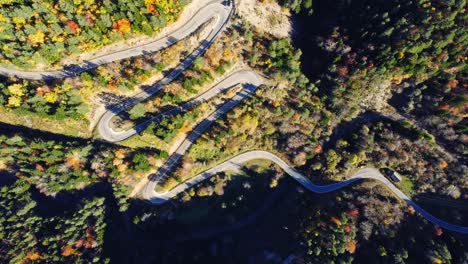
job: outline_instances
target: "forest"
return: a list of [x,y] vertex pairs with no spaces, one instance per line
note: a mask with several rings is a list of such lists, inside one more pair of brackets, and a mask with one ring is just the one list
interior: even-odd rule
[[[189,36],[164,50],[106,64],[69,78],[47,81],[0,76],[0,263],[285,263],[291,257],[290,263],[463,263],[468,261],[466,236],[450,232],[430,223],[378,182],[363,181],[329,194],[312,194],[294,182],[277,166],[258,160],[245,164],[237,173],[223,172],[184,192],[166,204],[159,206],[150,205],[133,193],[159,168],[192,129],[242,88],[242,84],[232,87],[210,100],[178,114],[152,123],[133,137],[115,144],[106,142],[99,137],[96,126],[102,113],[155,85],[198,46],[211,25],[211,20]],[[120,113],[112,122],[113,130],[122,131],[193,99],[236,70],[250,68],[267,80],[256,92],[221,118],[195,141],[176,168],[157,184],[156,191],[166,191],[238,154],[251,150],[271,151],[319,185],[346,179],[362,168],[390,169],[401,174],[402,180],[394,185],[431,213],[452,223],[462,225],[467,222],[468,172],[466,153],[467,132],[466,57],[466,0],[433,1],[429,0],[340,0],[333,4],[307,0],[253,1],[257,6],[279,5],[291,13],[293,19],[308,25],[323,20],[322,29],[296,28],[294,34],[305,36],[285,38],[268,33],[237,14],[233,15],[226,28],[202,55],[184,72],[155,95]],[[8,0],[0,2],[0,64],[29,69],[58,66],[82,52],[95,51],[117,42],[145,36],[152,37],[178,18],[189,1],[108,1],[67,0],[53,1]],[[309,69],[311,56],[321,58],[320,66]]]
[[362,11],[356,16],[343,14],[343,24],[352,26],[336,26],[330,35],[322,37],[319,44],[324,49],[331,54],[333,64],[321,79],[328,88],[321,90],[331,109],[340,119],[345,116],[358,114],[360,110],[385,108],[383,100],[389,99],[394,86],[399,85],[406,87],[423,82],[429,78],[461,72],[467,67],[464,61],[464,47],[466,43],[466,31],[463,26],[465,1],[445,1],[434,3],[430,1],[353,1],[349,8]]
[[[129,183],[137,177],[146,174],[159,160],[167,157],[167,153],[154,149],[130,149],[122,147],[108,145],[102,142],[62,136],[44,135],[40,132],[24,128],[28,133],[16,133],[16,127],[2,125],[0,137],[0,166],[2,175],[23,179],[29,184],[34,186],[37,191],[48,196],[54,196],[61,192],[67,191],[80,190],[104,180],[109,181],[112,185],[116,196],[120,198],[119,202],[124,210],[128,205],[127,201],[130,190]],[[38,132],[40,136],[31,137]]]
[[311,175],[317,174],[326,175],[324,178],[337,180],[344,175],[362,166],[370,166],[380,168],[390,167],[408,177],[410,184],[407,191],[411,194],[428,192],[456,199],[465,199],[466,192],[468,169],[462,162],[431,143],[431,138],[427,138],[426,133],[411,127],[406,123],[399,121],[393,121],[382,117],[381,121],[360,124],[350,131],[346,137],[342,137],[333,144],[329,150],[315,157],[316,162],[312,166]]
[[1,253],[0,260],[4,263],[95,263],[104,263],[102,252],[104,240],[105,218],[105,207],[103,198],[84,200],[79,203],[75,211],[69,210],[54,216],[44,214],[44,207],[40,209],[30,190],[33,186],[24,179],[18,179],[12,185],[4,186],[0,189],[0,224]]
[[415,84],[402,84],[396,88],[394,97],[389,102],[393,105],[409,118],[416,120],[419,125],[429,131],[442,144],[452,152],[456,153],[461,157],[466,151],[466,144],[465,146],[467,123],[466,119],[467,109],[467,100],[464,86],[466,82],[466,70],[454,73],[448,72],[443,72],[440,76],[432,77],[423,82]]
[[95,50],[109,44],[139,35],[146,35],[151,36],[169,24],[177,19],[187,1],[166,1],[140,0],[131,2],[106,0],[97,2],[88,0],[67,0],[55,1],[51,0],[37,1],[24,0],[20,1],[0,2],[0,60],[1,64],[12,64],[21,68],[32,68],[55,65],[64,57],[83,52]]

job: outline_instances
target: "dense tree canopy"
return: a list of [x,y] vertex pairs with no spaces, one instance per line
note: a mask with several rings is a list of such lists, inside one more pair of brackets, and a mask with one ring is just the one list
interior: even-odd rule
[[25,0],[25,1],[11,1],[3,4],[0,10],[0,63],[12,63],[20,67],[34,67],[40,65],[51,65],[57,63],[65,56],[95,49],[126,38],[133,35],[142,33],[148,35],[153,34],[177,18],[183,7],[187,2],[185,0],[179,1],[171,1],[165,0],[161,1],[141,0],[131,2],[106,0],[97,2],[88,0],[34,1]]
[[102,252],[104,242],[103,237],[105,225],[104,214],[105,207],[103,203],[105,199],[97,198],[83,201],[78,205],[78,209],[74,212],[72,211],[62,212],[54,216],[41,216],[37,207],[37,203],[32,197],[30,190],[32,186],[23,179],[18,179],[13,184],[0,187],[0,262],[5,263],[28,263],[32,262],[55,263],[77,263],[81,262],[96,263],[103,263]]

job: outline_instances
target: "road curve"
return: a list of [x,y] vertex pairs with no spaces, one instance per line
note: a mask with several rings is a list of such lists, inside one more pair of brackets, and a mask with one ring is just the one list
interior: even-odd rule
[[[109,125],[113,117],[117,114],[152,96],[163,88],[163,87],[171,82],[191,65],[196,58],[203,54],[205,51],[224,28],[232,13],[233,9],[232,5],[225,6],[219,2],[213,2],[196,14],[205,13],[198,23],[193,23],[194,26],[188,28],[195,31],[200,25],[212,18],[216,18],[215,24],[205,40],[188,57],[161,80],[151,87],[134,96],[122,103],[117,105],[111,106],[105,114],[101,118],[98,125],[98,130],[102,138],[110,142],[118,142],[128,138],[144,130],[149,123],[156,121],[164,116],[175,112],[164,113],[138,125],[129,130],[117,132],[111,129]],[[210,98],[215,95],[215,92],[220,92],[220,90],[208,92],[208,97]],[[185,28],[182,32],[186,35],[191,33]],[[173,34],[166,38],[175,38]],[[162,45],[160,49],[165,48]],[[183,106],[187,108],[188,104]],[[192,104],[197,101],[190,102]],[[172,111],[178,111],[176,109]]]
[[239,71],[234,73],[203,94],[181,106],[160,114],[126,131],[116,132],[109,127],[109,123],[115,115],[144,100],[155,94],[163,87],[171,82],[193,63],[194,59],[202,54],[224,28],[233,11],[232,4],[224,5],[218,1],[214,1],[198,11],[188,22],[172,33],[165,37],[150,43],[122,50],[94,58],[81,65],[72,66],[56,71],[25,71],[3,67],[0,67],[0,75],[7,76],[14,76],[24,79],[41,80],[66,78],[107,63],[153,52],[163,49],[188,36],[203,24],[214,18],[215,24],[207,37],[197,49],[158,83],[117,106],[113,106],[104,114],[99,123],[98,130],[104,139],[111,142],[121,141],[140,132],[151,122],[155,122],[166,116],[171,116],[194,107],[233,86],[240,83],[244,84],[244,89],[219,108],[194,128],[158,172],[150,177],[150,181],[145,187],[142,193],[143,198],[154,204],[162,204],[173,198],[185,190],[223,171],[230,170],[237,170],[247,161],[257,159],[266,159],[275,163],[305,188],[316,193],[328,193],[342,188],[362,179],[371,179],[379,181],[389,188],[395,195],[404,201],[429,221],[445,229],[459,233],[468,234],[468,228],[448,223],[432,215],[420,207],[396,187],[377,170],[369,168],[360,170],[349,179],[344,181],[327,185],[316,185],[295,169],[272,153],[264,151],[252,151],[241,154],[196,176],[165,193],[159,193],[155,191],[156,184],[169,174],[174,168],[196,139],[211,125],[219,118],[252,94],[263,82],[263,78],[251,71]]
[[168,159],[163,166],[159,169],[157,173],[149,176],[150,181],[148,183],[144,188],[142,194],[146,199],[150,200],[154,197],[156,184],[173,170],[183,156],[188,150],[198,137],[202,135],[215,121],[252,94],[259,86],[263,84],[263,79],[258,75],[252,71],[243,71],[235,73],[218,84],[211,90],[222,89],[217,87],[231,87],[239,83],[243,83],[244,85],[243,89],[228,101],[219,107],[209,116],[196,126],[187,136],[172,155]]
[[[232,9],[232,5],[224,5],[217,1],[208,4],[202,8],[186,23],[173,32],[162,38],[149,43],[136,46],[114,52],[97,57],[87,61],[79,65],[72,65],[56,71],[29,71],[0,66],[0,75],[5,76],[13,76],[24,79],[37,80],[48,80],[59,79],[74,76],[87,70],[115,61],[128,58],[155,52],[166,48],[180,40],[188,36],[202,25],[213,18],[217,21],[209,36],[205,41],[210,42],[214,39],[229,19]],[[202,53],[205,49],[197,49],[195,58]],[[176,77],[177,75],[172,76]]]
[[[108,125],[112,122],[112,118],[118,113],[148,97],[152,95],[146,91],[142,92],[142,96],[137,95],[137,98],[132,98],[131,105],[130,103],[125,104],[115,109],[107,111],[101,118],[98,127],[99,132],[102,138],[110,142],[118,142],[128,138],[142,131],[152,122],[157,122],[166,117],[171,117],[195,107],[238,84],[245,84],[245,86],[241,92],[233,98],[225,105],[233,105],[229,107],[222,106],[214,113],[224,114],[241,101],[246,98],[246,96],[254,91],[259,86],[263,83],[263,79],[258,75],[252,71],[248,70],[241,70],[233,73],[204,93],[193,99],[179,106],[162,113],[158,114],[126,131],[115,131]],[[151,92],[153,94],[160,90],[164,84],[158,83]],[[193,132],[196,133],[202,133],[207,128],[202,129],[197,127]]]
[[154,190],[155,183],[143,190],[143,197],[147,199],[154,204],[162,204],[168,201],[187,189],[223,171],[231,170],[238,171],[246,161],[258,159],[264,159],[272,161],[279,166],[290,176],[305,188],[310,191],[316,193],[328,193],[345,187],[357,181],[365,179],[370,179],[379,181],[392,191],[396,196],[411,206],[420,214],[429,221],[436,225],[448,230],[464,234],[468,234],[468,227],[456,225],[446,222],[432,215],[419,206],[406,195],[402,192],[386,178],[376,169],[370,168],[362,169],[357,172],[350,178],[341,182],[325,185],[316,185],[294,168],[290,166],[280,158],[274,154],[266,151],[250,151],[234,157],[202,173],[179,185],[167,192],[163,193],[159,193]]

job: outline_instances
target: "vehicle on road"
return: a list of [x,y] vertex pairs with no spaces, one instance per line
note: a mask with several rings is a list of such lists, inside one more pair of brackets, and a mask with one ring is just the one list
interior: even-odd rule
[[402,179],[400,174],[397,172],[391,169],[387,168],[383,168],[379,171],[381,171],[381,173],[388,177],[388,178],[394,182],[401,182]]

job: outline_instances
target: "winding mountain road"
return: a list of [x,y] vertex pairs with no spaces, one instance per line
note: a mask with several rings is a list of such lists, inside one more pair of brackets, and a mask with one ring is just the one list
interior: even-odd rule
[[452,224],[442,220],[432,215],[419,206],[403,193],[376,169],[372,168],[368,168],[360,170],[347,180],[327,185],[316,185],[294,168],[290,166],[280,158],[272,153],[265,151],[250,151],[234,157],[200,174],[181,184],[169,191],[164,193],[157,193],[154,188],[145,188],[142,196],[154,204],[163,204],[176,196],[182,192],[219,173],[225,171],[237,171],[242,167],[245,162],[258,159],[265,159],[275,163],[290,176],[305,188],[310,191],[316,193],[325,193],[332,192],[345,187],[355,182],[365,179],[377,180],[383,184],[395,194],[399,198],[404,201],[429,221],[445,229],[459,233],[468,234],[468,227],[461,226]]
[[[144,188],[142,196],[153,203],[158,204],[159,198],[159,194],[155,192],[156,183],[165,177],[174,169],[180,160],[199,136],[201,136],[215,121],[252,94],[263,82],[262,77],[251,71],[242,71],[233,74],[209,91],[213,90],[217,87],[230,87],[233,85],[240,83],[248,82],[249,83],[244,85],[244,89],[233,97],[227,102],[218,108],[214,112],[195,127],[187,136],[172,155],[168,159],[164,165],[160,168],[156,174],[150,176],[150,181]],[[184,188],[182,183],[176,189]]]
[[[152,42],[124,49],[106,54],[89,60],[79,65],[70,65],[60,70],[54,71],[28,71],[6,67],[0,67],[0,75],[5,76],[14,76],[22,79],[39,80],[47,80],[60,79],[75,76],[83,72],[107,63],[155,52],[166,48],[196,31],[200,26],[214,18],[216,21],[209,36],[206,38],[205,43],[198,48],[186,61],[179,66],[180,73],[191,64],[190,58],[195,58],[204,52],[204,51],[224,27],[230,16],[233,9],[231,5],[224,5],[217,1],[212,1],[193,15],[191,19],[186,23],[173,32],[162,38]],[[167,80],[169,82],[178,75],[176,69],[171,74],[172,78],[167,77],[159,83],[165,85]]]
[[181,63],[158,83],[121,104],[111,107],[102,117],[98,125],[98,129],[102,138],[110,142],[118,142],[130,137],[144,130],[149,123],[158,121],[167,116],[171,116],[190,109],[211,98],[237,84],[244,84],[243,89],[237,94],[215,110],[211,115],[196,126],[188,135],[157,173],[150,176],[150,180],[142,192],[142,197],[154,204],[163,204],[189,188],[223,171],[230,170],[239,170],[245,162],[257,159],[267,159],[278,165],[289,175],[305,188],[316,193],[326,193],[338,190],[362,179],[370,179],[379,181],[392,191],[395,195],[404,201],[429,221],[445,229],[459,233],[468,234],[468,228],[448,223],[435,217],[420,207],[396,187],[377,170],[370,168],[360,170],[349,179],[344,181],[327,185],[316,185],[295,169],[274,154],[264,151],[250,151],[234,157],[196,176],[165,193],[159,193],[155,191],[156,184],[169,174],[174,168],[196,139],[212,125],[215,121],[252,94],[263,83],[263,79],[253,71],[243,70],[233,73],[203,94],[180,106],[160,114],[136,126],[129,130],[116,132],[110,128],[109,124],[115,115],[154,95],[163,87],[171,82],[193,63],[194,59],[202,54],[224,28],[234,9],[232,4],[224,5],[218,1],[210,3],[196,13],[191,20],[177,30],[165,37],[152,43],[134,47],[95,58],[84,64],[57,71],[43,72],[24,71],[0,67],[0,75],[13,76],[25,79],[55,79],[69,77],[106,63],[164,49],[179,40],[186,37],[206,22],[215,18],[215,24],[207,37],[200,46]]
[[164,44],[172,39],[180,39],[190,34],[206,22],[213,18],[216,19],[215,25],[201,45],[182,62],[161,80],[151,87],[147,89],[127,100],[124,103],[112,106],[101,118],[98,127],[100,135],[106,140],[110,142],[118,142],[128,138],[144,130],[150,122],[158,121],[165,116],[171,116],[183,111],[187,110],[225,90],[222,85],[230,83],[237,84],[232,81],[236,78],[248,77],[249,73],[246,71],[233,74],[214,88],[202,95],[180,107],[174,109],[159,115],[136,126],[129,130],[117,132],[110,128],[109,124],[114,116],[119,113],[152,96],[176,78],[191,65],[195,59],[204,53],[218,35],[224,28],[233,11],[232,5],[226,6],[218,2],[213,2],[197,12],[192,20],[197,19],[197,23],[187,23],[181,28],[182,34],[178,29],[174,34],[162,39],[160,45],[155,44],[154,49],[159,50],[165,48]]
[[[123,140],[143,131],[150,123],[159,121],[165,117],[170,117],[193,108],[238,84],[247,84],[241,92],[235,96],[228,102],[216,110],[215,115],[209,117],[190,133],[199,134],[203,133],[206,128],[221,115],[225,113],[244,99],[250,94],[255,91],[257,87],[263,83],[262,78],[254,72],[249,70],[241,70],[231,74],[212,88],[192,100],[185,103],[180,106],[159,114],[137,125],[131,129],[124,131],[114,131],[109,125],[115,115],[137,103],[147,98],[161,89],[164,85],[160,83],[156,84],[151,92],[145,91],[135,97],[128,103],[108,111],[102,116],[98,125],[99,133],[106,141],[113,142],[118,142]],[[193,135],[187,138],[195,139]],[[175,153],[184,154],[178,151]]]

